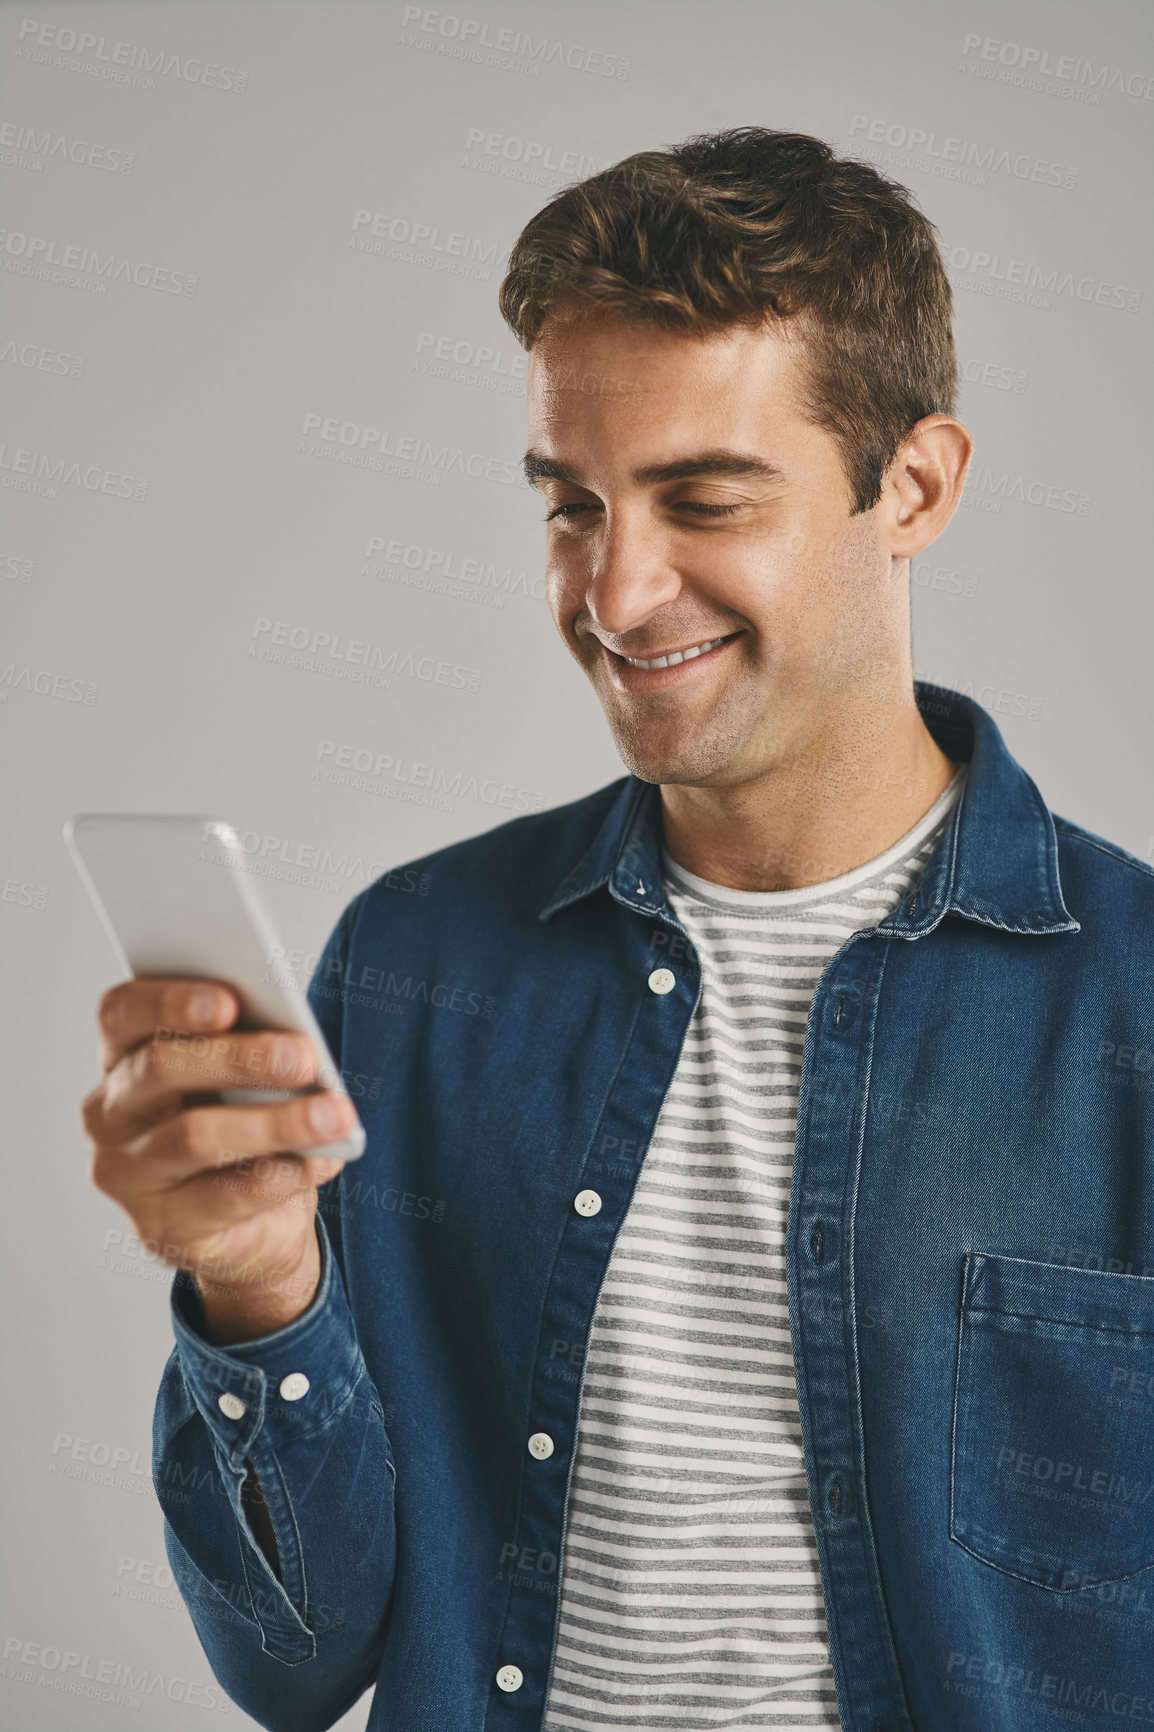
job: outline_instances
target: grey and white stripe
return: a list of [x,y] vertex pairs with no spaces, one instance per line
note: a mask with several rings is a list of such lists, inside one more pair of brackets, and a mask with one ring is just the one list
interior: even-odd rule
[[588,1349],[562,1565],[560,1623],[544,1732],[623,1732],[626,1728],[840,1729],[804,1463],[792,1352],[784,1255],[803,1044],[811,1000],[826,963],[853,933],[880,920],[909,893],[962,786],[963,769],[917,825],[882,855],[838,879],[797,891],[745,894],[707,883],[666,858],[666,896],[702,958],[703,989],[598,1298]]

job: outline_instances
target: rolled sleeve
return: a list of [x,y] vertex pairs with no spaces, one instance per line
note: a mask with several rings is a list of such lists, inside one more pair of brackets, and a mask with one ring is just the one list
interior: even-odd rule
[[[173,1571],[214,1670],[229,1694],[263,1722],[284,1686],[264,1671],[313,1662],[324,1713],[355,1700],[375,1672],[383,1639],[395,1551],[393,1520],[395,1469],[380,1400],[364,1365],[339,1268],[320,1213],[316,1222],[322,1265],[319,1287],[309,1309],[285,1328],[246,1343],[214,1345],[199,1332],[199,1301],[192,1279],[178,1272],[170,1295],[176,1344],[161,1385],[154,1428],[154,1482],[167,1524],[166,1538]],[[259,1482],[276,1542],[280,1576],[271,1568],[250,1525],[241,1494],[249,1466]]]
[[316,1218],[322,1265],[317,1292],[309,1308],[289,1325],[264,1337],[233,1345],[212,1345],[196,1330],[198,1303],[191,1278],[179,1271],[172,1287],[171,1306],[179,1365],[194,1405],[209,1429],[215,1448],[232,1473],[242,1472],[255,1447],[276,1454],[318,1432],[341,1411],[367,1376],[323,1219],[319,1211]]

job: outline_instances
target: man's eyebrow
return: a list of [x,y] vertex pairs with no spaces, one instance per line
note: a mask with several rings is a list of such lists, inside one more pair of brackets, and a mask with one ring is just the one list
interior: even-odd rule
[[570,466],[545,456],[533,448],[529,448],[523,459],[523,469],[527,480],[532,484],[542,480],[550,480],[575,485],[580,485],[576,471]]
[[[781,468],[771,461],[755,454],[722,449],[712,449],[664,464],[647,465],[633,472],[632,480],[639,485],[649,485],[707,476],[756,477],[772,481],[784,481],[785,475]],[[578,486],[584,485],[578,472],[572,466],[546,456],[531,448],[523,459],[524,474],[531,485],[545,479]]]
[[653,465],[634,471],[633,480],[641,485],[690,479],[700,476],[723,475],[736,477],[751,476],[778,481],[786,479],[783,470],[770,460],[751,453],[745,453],[724,449],[715,449],[695,454],[670,463]]

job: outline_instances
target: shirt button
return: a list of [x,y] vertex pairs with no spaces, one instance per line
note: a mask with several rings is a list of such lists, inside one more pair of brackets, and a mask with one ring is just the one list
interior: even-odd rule
[[241,1399],[231,1392],[224,1392],[218,1396],[218,1407],[227,1418],[234,1420],[240,1420],[247,1411],[246,1405]]
[[286,1376],[279,1385],[279,1394],[284,1400],[292,1402],[300,1399],[309,1391],[310,1385],[308,1377],[302,1373],[293,1373]]
[[673,989],[676,983],[676,978],[673,972],[667,968],[658,968],[651,972],[648,978],[648,986],[656,995],[665,995]]
[[553,1439],[542,1431],[532,1435],[527,1442],[529,1451],[536,1459],[543,1460],[551,1456],[554,1451]]
[[602,1199],[596,1191],[591,1189],[587,1189],[578,1193],[574,1200],[574,1208],[581,1215],[587,1217],[596,1215],[602,1207]]
[[520,1688],[523,1682],[523,1673],[516,1665],[505,1665],[496,1673],[496,1682],[499,1688],[506,1692],[513,1692]]

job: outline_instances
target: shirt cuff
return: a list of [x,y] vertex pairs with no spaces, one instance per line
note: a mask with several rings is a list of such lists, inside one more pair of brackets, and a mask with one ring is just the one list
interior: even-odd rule
[[187,1389],[220,1452],[234,1472],[240,1472],[255,1442],[278,1453],[322,1429],[346,1406],[365,1371],[342,1282],[320,1211],[315,1222],[323,1265],[317,1292],[308,1309],[290,1324],[270,1334],[237,1344],[212,1345],[199,1331],[201,1316],[199,1296],[190,1275],[178,1270],[171,1292],[171,1307],[178,1359]]

